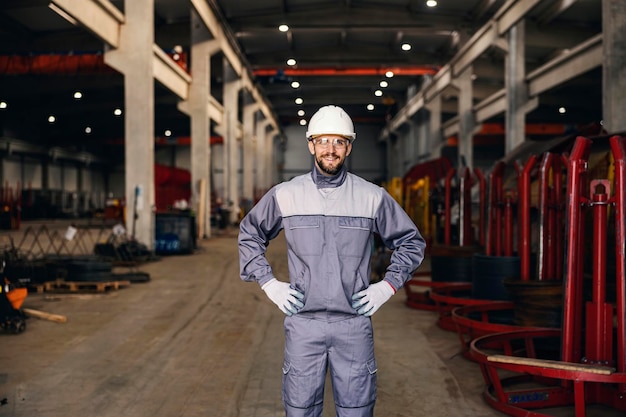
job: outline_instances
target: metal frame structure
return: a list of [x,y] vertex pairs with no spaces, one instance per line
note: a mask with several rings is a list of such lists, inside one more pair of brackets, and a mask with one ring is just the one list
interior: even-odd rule
[[[471,341],[470,356],[480,364],[487,386],[483,396],[492,407],[513,416],[552,416],[536,410],[546,411],[553,407],[573,406],[576,417],[585,417],[589,405],[601,405],[626,413],[626,218],[626,137],[612,136],[610,142],[615,164],[614,196],[610,195],[611,185],[608,180],[590,180],[587,193],[588,162],[592,140],[582,137],[577,138],[568,161],[566,227],[566,256],[564,290],[563,325],[561,330],[525,330],[487,335]],[[609,205],[615,206],[616,297],[615,308],[606,301],[606,243]],[[583,254],[585,209],[590,210],[593,217],[593,299],[583,306]],[[501,370],[511,371],[513,376],[501,377]],[[501,354],[494,354],[494,345]]]
[[457,324],[453,321],[452,311],[456,308],[462,306],[476,306],[481,305],[491,302],[487,301],[474,299],[470,297],[472,287],[472,283],[462,282],[451,282],[444,285],[434,288],[429,297],[434,301],[439,313],[439,318],[437,323],[440,328],[451,331],[457,331]]

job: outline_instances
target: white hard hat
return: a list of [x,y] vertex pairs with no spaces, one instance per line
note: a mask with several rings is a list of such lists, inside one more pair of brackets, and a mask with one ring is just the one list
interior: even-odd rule
[[356,139],[353,123],[348,114],[340,107],[332,105],[328,105],[320,108],[311,118],[309,122],[308,129],[306,133],[306,138],[309,139],[315,136],[327,134],[334,134],[343,136],[352,140]]

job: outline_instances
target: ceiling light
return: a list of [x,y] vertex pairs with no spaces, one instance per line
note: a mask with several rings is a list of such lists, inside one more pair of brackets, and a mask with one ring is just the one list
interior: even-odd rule
[[566,113],[566,108],[564,107],[560,107],[558,110],[559,113],[562,114]]
[[81,99],[82,97],[82,93],[80,91],[76,91],[73,96],[75,100],[76,99]]
[[374,105],[372,104],[368,104],[367,106],[367,110],[369,111],[373,111],[374,109]]
[[411,45],[407,43],[403,43],[405,44],[402,44],[401,48],[403,51],[407,51],[411,50]]
[[389,85],[387,81],[383,80],[381,81],[380,81],[379,85],[381,88],[385,88]]
[[383,95],[383,92],[381,90],[377,90],[373,93],[378,97],[379,97]]
[[287,32],[289,30],[289,26],[285,24],[281,24],[278,28],[279,31],[282,32]]
[[294,81],[291,83],[291,87],[295,89],[299,88],[300,87],[300,83],[298,81]]
[[298,116],[303,117],[305,115],[305,111],[301,109],[299,111],[298,109],[298,113],[297,111]]
[[0,101],[0,109],[5,109],[9,106],[8,105],[5,101]]
[[176,53],[172,55],[172,59],[175,61],[181,60],[180,59],[180,55],[177,53]]
[[56,120],[55,116],[51,115],[48,118],[48,122],[50,123],[54,123]]
[[387,71],[385,74],[386,77],[388,78],[392,78],[394,75],[393,71]]
[[85,133],[90,134],[92,131],[91,127],[87,126],[85,129]]
[[295,103],[299,105],[303,104],[303,99],[299,97],[295,99]]
[[164,134],[166,137],[170,137],[172,134],[171,130],[167,129],[169,130],[165,130]]
[[288,66],[295,66],[296,64],[296,60],[293,58],[291,58],[286,61],[286,62]]
[[121,116],[122,112],[122,110],[118,108],[116,108],[113,113],[116,116]]
[[426,2],[426,6],[430,7],[434,7],[437,6],[437,1],[435,0],[427,0]]
[[299,123],[300,123],[301,126],[305,126],[307,123],[308,122],[304,119],[301,119]]
[[183,52],[183,47],[180,45],[175,45],[173,49],[177,54],[179,54]]

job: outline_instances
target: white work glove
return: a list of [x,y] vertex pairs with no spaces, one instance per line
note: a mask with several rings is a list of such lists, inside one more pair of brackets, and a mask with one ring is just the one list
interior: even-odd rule
[[357,310],[357,314],[367,316],[372,316],[395,292],[391,285],[384,280],[371,285],[367,288],[357,293],[353,294],[352,299],[353,300],[352,307]]
[[272,278],[271,280],[264,284],[261,288],[272,301],[288,316],[290,316],[297,313],[299,309],[303,307],[304,305],[302,301],[304,297],[302,293],[292,288],[289,283],[279,281],[275,278]]

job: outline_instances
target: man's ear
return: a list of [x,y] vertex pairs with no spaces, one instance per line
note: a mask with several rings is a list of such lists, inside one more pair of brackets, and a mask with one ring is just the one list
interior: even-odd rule
[[308,143],[308,147],[311,154],[311,155],[315,155],[315,151],[313,142],[310,140],[306,143]]
[[351,143],[347,146],[346,157],[350,155],[352,148],[352,143],[350,142]]

